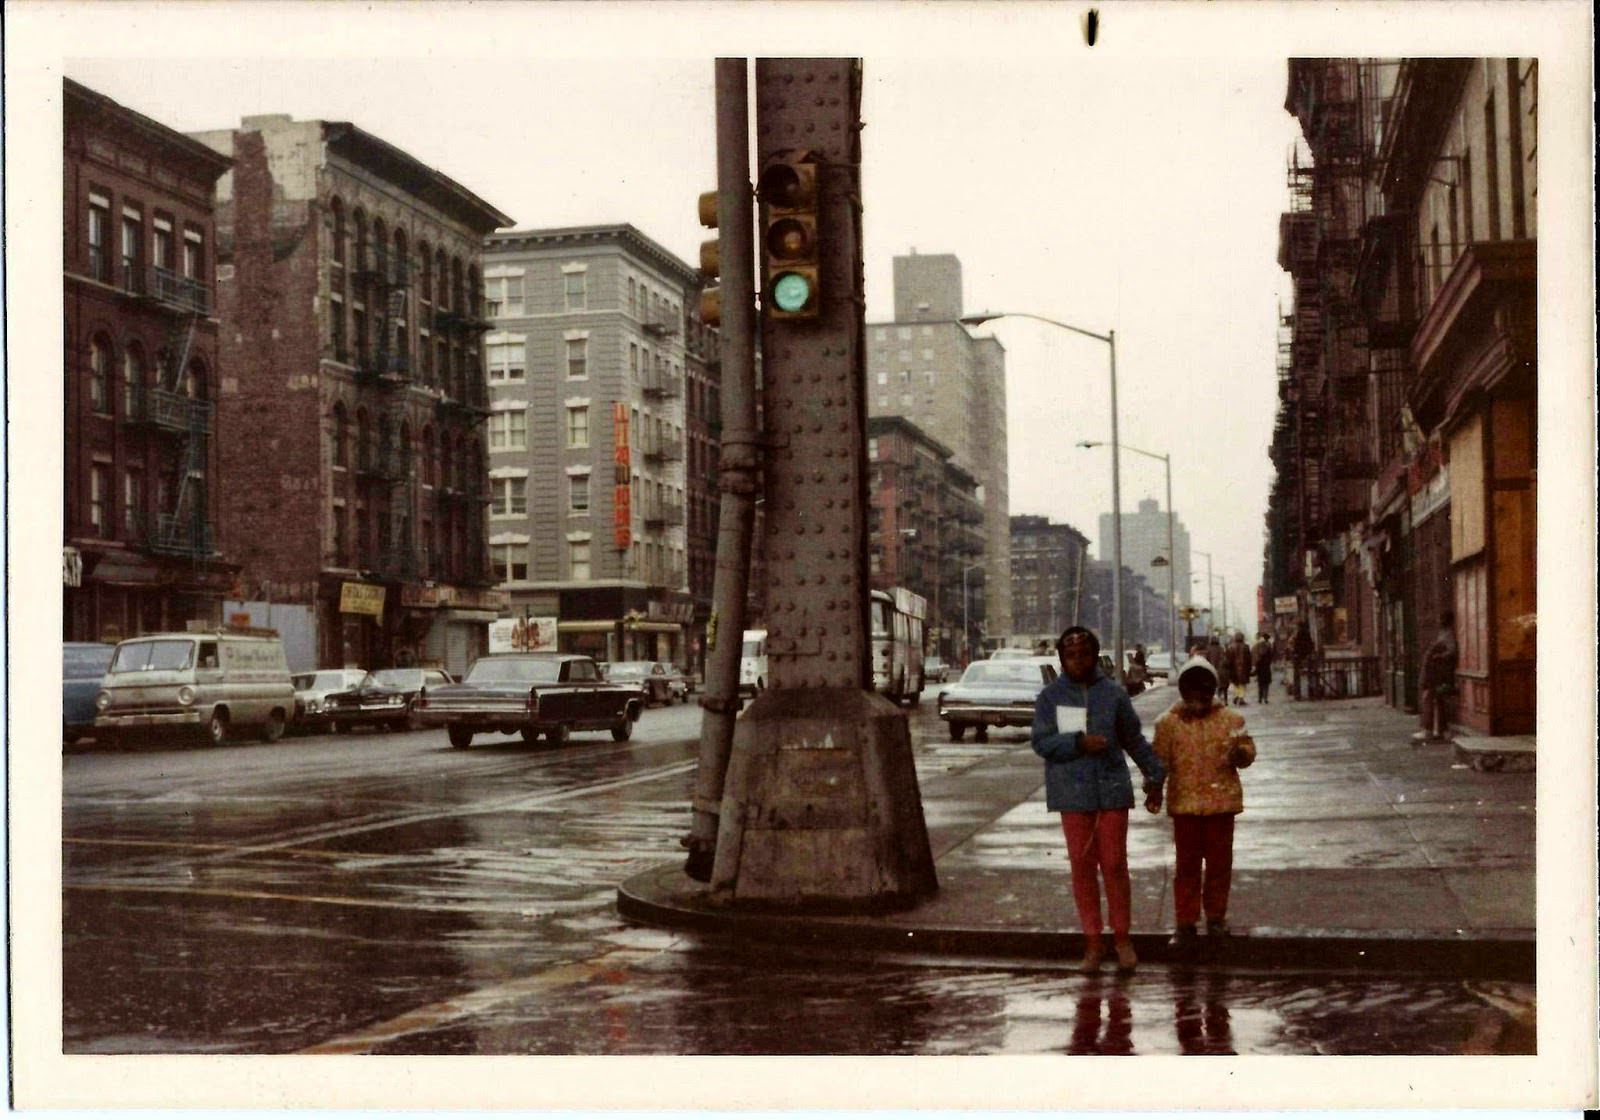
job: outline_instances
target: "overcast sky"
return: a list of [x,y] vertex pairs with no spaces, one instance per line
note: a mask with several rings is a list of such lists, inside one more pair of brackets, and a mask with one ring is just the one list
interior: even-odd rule
[[[442,170],[529,228],[629,221],[688,261],[697,260],[696,194],[714,184],[713,54],[848,49],[865,58],[863,162],[868,319],[892,317],[891,257],[911,251],[957,254],[963,264],[967,310],[1023,310],[1117,336],[1121,438],[1126,445],[1172,455],[1174,506],[1235,605],[1251,605],[1260,577],[1275,398],[1275,330],[1289,288],[1276,263],[1277,218],[1286,203],[1285,164],[1298,129],[1285,111],[1286,43],[1216,35],[1221,15],[1181,30],[1183,7],[1106,8],[1098,47],[1084,47],[1078,7],[962,4],[635,7],[484,4],[463,6],[171,5],[81,9],[63,5],[60,69],[73,78],[178,130],[220,129],[258,112],[352,121]],[[1011,513],[1045,514],[1098,538],[1098,516],[1111,508],[1109,452],[1077,450],[1076,442],[1110,437],[1106,347],[1048,326],[1016,318],[987,326],[1007,348]],[[1165,494],[1161,463],[1123,453],[1123,509]]]

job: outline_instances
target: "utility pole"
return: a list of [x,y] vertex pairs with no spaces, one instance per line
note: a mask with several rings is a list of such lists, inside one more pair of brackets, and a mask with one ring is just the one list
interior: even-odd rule
[[858,58],[770,58],[755,61],[762,348],[766,437],[764,501],[768,583],[769,686],[737,722],[723,794],[711,884],[713,896],[731,905],[888,909],[910,905],[938,889],[904,711],[872,691],[869,653],[864,288],[860,167],[862,73]]

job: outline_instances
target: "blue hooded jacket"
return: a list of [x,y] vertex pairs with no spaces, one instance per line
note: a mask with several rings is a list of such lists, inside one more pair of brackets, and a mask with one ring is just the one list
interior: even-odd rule
[[[1142,732],[1141,723],[1125,690],[1096,667],[1090,684],[1082,685],[1063,674],[1045,688],[1037,698],[1031,736],[1033,750],[1044,759],[1047,808],[1054,812],[1091,812],[1099,810],[1133,808],[1134,796],[1126,761],[1130,755],[1143,773],[1146,793],[1160,788],[1166,772]],[[1085,708],[1087,733],[1105,736],[1107,747],[1096,755],[1080,750],[1081,732],[1060,733],[1057,728],[1057,706]]]

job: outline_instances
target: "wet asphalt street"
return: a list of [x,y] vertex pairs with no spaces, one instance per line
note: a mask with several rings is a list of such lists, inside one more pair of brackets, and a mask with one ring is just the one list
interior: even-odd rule
[[[1132,979],[1088,978],[1035,962],[793,954],[624,924],[613,909],[619,881],[682,855],[700,711],[680,705],[648,711],[628,744],[583,734],[561,748],[490,735],[454,751],[441,731],[328,735],[215,747],[104,752],[89,744],[64,757],[63,1044],[66,1053],[730,1054],[1386,1054],[1533,1053],[1533,1032],[1508,1027],[1499,1007],[1532,1002],[1531,986],[1396,976],[1185,971],[1147,965]],[[984,744],[950,744],[927,696],[911,718],[920,776],[948,778],[987,756]],[[1023,732],[993,736],[1014,747]]]

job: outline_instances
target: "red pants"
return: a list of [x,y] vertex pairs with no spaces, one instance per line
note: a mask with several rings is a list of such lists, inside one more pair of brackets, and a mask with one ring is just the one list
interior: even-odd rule
[[1232,847],[1234,824],[1234,814],[1172,815],[1176,848],[1176,862],[1173,887],[1176,923],[1181,926],[1197,924],[1202,908],[1208,920],[1220,920],[1226,917],[1231,881]]
[[1130,882],[1127,858],[1128,809],[1093,812],[1064,812],[1060,814],[1069,857],[1073,895],[1083,931],[1090,942],[1098,941],[1102,933],[1099,880],[1102,876],[1113,936],[1119,941],[1127,938],[1131,924]]

